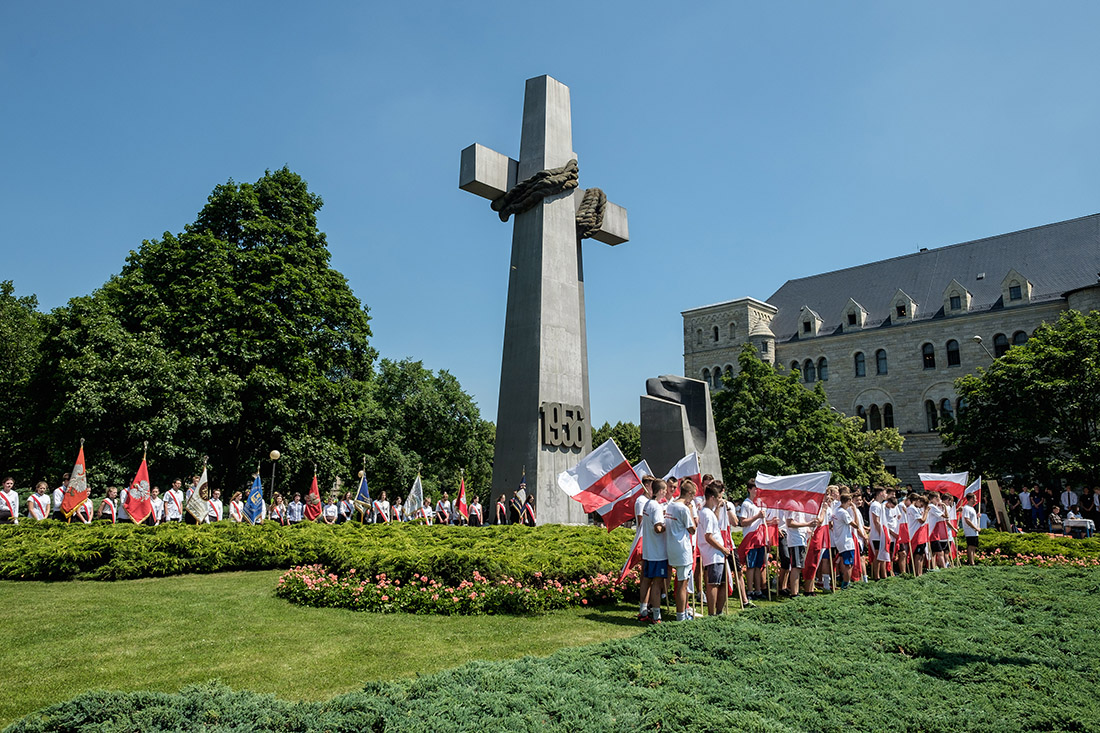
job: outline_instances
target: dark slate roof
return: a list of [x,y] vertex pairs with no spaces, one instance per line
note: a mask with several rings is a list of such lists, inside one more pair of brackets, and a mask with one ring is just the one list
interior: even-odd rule
[[822,335],[842,332],[843,311],[851,297],[868,310],[867,326],[889,326],[893,295],[900,288],[918,303],[916,321],[943,316],[943,294],[954,278],[972,294],[971,312],[1001,308],[1001,283],[1012,268],[1032,283],[1032,303],[1057,299],[1069,290],[1097,283],[1100,266],[1100,213],[1085,217],[934,249],[808,277],[789,280],[766,301],[780,309],[770,328],[781,342],[797,336],[799,311],[807,305],[823,318]]

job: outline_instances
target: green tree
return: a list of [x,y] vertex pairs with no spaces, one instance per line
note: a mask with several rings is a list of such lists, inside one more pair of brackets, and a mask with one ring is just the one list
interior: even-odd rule
[[377,417],[368,427],[368,434],[362,442],[368,445],[368,477],[380,487],[403,496],[408,492],[419,465],[426,490],[457,492],[461,473],[464,469],[469,501],[475,493],[487,500],[490,487],[495,430],[492,423],[482,420],[477,406],[470,395],[463,391],[457,379],[444,369],[433,373],[420,362],[407,359],[399,362],[382,359],[376,380]]
[[33,466],[33,445],[30,439],[37,429],[30,397],[31,378],[40,358],[40,348],[45,332],[47,317],[38,312],[36,296],[16,296],[13,281],[0,281],[0,409],[3,413],[0,423],[0,454],[7,463],[1,470],[13,472],[21,487],[43,477]]
[[375,352],[369,345],[369,316],[340,273],[330,268],[325,235],[317,229],[316,213],[323,203],[298,175],[285,168],[267,173],[254,184],[227,183],[216,187],[194,223],[178,236],[167,233],[131,252],[121,273],[89,296],[79,297],[54,312],[36,378],[37,413],[49,417],[42,430],[41,460],[57,469],[71,463],[78,439],[85,436],[92,482],[123,482],[133,475],[144,439],[150,441],[150,465],[160,477],[197,471],[201,455],[209,454],[215,480],[227,489],[246,481],[251,467],[274,447],[285,454],[279,465],[283,483],[309,474],[315,462],[322,473],[350,472],[354,464],[347,449],[372,419],[370,389]]
[[746,345],[739,357],[740,372],[735,377],[724,377],[725,388],[712,397],[719,450],[727,485],[742,484],[760,471],[774,476],[827,470],[833,472],[833,482],[860,486],[897,484],[897,479],[886,472],[879,450],[901,450],[903,439],[894,428],[865,432],[863,421],[857,417],[846,417],[829,406],[821,382],[810,390],[800,383],[796,374],[787,373],[760,360],[751,345]]
[[1100,312],[1082,313],[1070,310],[1063,312],[1057,323],[1041,326],[1026,344],[1011,347],[988,368],[956,379],[955,388],[963,403],[956,420],[945,424],[940,430],[947,448],[941,458],[941,466],[981,473],[989,477],[1014,476],[1026,481],[1048,481],[1059,478],[1096,485],[1100,480]]
[[640,427],[632,422],[623,422],[619,421],[613,426],[606,422],[592,434],[592,443],[593,449],[609,439],[613,439],[623,453],[624,457],[632,464],[638,463],[641,459]]

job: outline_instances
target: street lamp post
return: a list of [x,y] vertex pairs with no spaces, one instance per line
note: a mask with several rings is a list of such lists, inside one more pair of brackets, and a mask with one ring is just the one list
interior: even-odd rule
[[279,450],[272,450],[269,455],[272,462],[271,487],[270,491],[269,502],[273,500],[275,482],[275,468],[277,460],[282,456]]
[[988,348],[984,345],[982,337],[979,335],[972,336],[972,340],[982,348],[989,357],[990,359],[995,361],[996,358],[993,353],[990,352]]

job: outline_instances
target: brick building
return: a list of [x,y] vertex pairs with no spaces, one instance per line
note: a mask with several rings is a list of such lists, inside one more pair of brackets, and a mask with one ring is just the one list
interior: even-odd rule
[[883,455],[888,468],[904,482],[918,484],[917,472],[928,471],[943,449],[936,427],[945,414],[954,414],[961,406],[952,384],[959,376],[989,363],[1014,345],[1025,342],[1041,323],[1055,321],[1063,309],[1100,310],[1100,214],[911,254],[789,281],[764,301],[747,297],[683,311],[685,375],[705,380],[719,390],[721,375],[737,373],[737,357],[746,341],[753,344],[763,359],[799,373],[806,384],[823,381],[831,405],[846,414],[863,416],[870,427],[896,427],[905,438],[904,452]]

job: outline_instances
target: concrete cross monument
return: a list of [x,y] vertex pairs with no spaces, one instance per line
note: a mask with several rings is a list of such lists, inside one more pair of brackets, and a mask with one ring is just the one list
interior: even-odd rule
[[502,221],[515,215],[513,232],[496,434],[491,507],[499,496],[511,497],[525,472],[528,492],[535,495],[538,523],[582,523],[587,520],[580,505],[555,486],[558,473],[574,466],[591,448],[584,291],[581,240],[587,236],[612,246],[628,241],[627,210],[607,201],[599,189],[579,189],[576,156],[572,149],[569,87],[546,75],[526,81],[519,162],[475,143],[461,152],[460,188],[491,200]]

